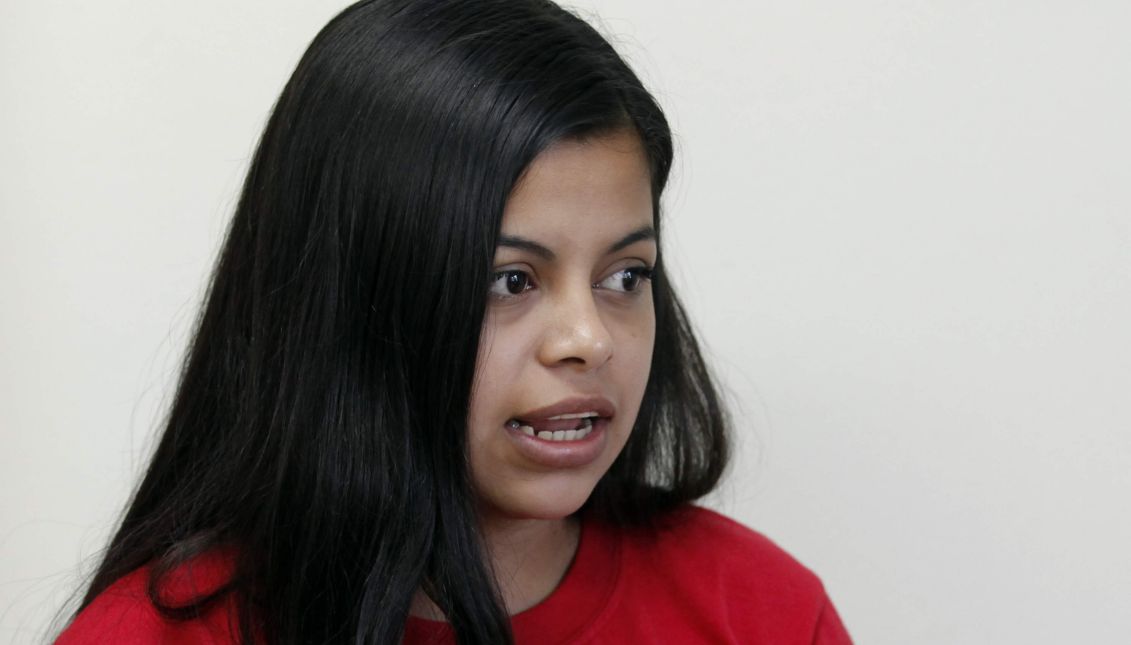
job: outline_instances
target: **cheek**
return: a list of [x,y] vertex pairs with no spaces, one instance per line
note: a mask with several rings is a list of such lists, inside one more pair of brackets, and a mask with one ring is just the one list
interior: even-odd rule
[[621,327],[620,333],[616,335],[616,346],[614,362],[617,378],[623,391],[641,397],[649,377],[655,341],[655,317],[649,310],[646,315],[641,315]]
[[484,424],[489,424],[508,404],[511,391],[510,385],[519,379],[523,366],[523,343],[514,329],[504,329],[488,319],[484,329],[477,359],[475,380],[469,410],[469,424],[472,433],[483,432]]
[[618,326],[620,331],[616,338],[617,350],[625,362],[631,362],[637,366],[641,361],[646,366],[650,365],[650,361],[654,347],[656,334],[656,325],[655,314],[649,301],[645,307],[620,321]]
[[646,329],[636,329],[618,343],[619,355],[625,368],[631,368],[637,371],[641,368],[647,369],[650,365],[655,339],[654,329],[650,327]]

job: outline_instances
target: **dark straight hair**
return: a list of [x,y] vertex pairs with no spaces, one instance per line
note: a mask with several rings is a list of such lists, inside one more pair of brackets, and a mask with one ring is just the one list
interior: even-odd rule
[[[227,595],[235,595],[240,639],[280,643],[396,643],[401,639],[414,592],[422,588],[443,611],[461,644],[511,642],[510,627],[481,543],[469,480],[465,431],[496,241],[506,199],[535,156],[558,140],[594,138],[623,128],[640,136],[650,169],[658,233],[660,200],[672,161],[671,133],[659,106],[612,47],[587,23],[547,0],[376,0],[349,6],[317,35],[281,94],[262,136],[213,274],[158,447],[83,600],[84,607],[120,576],[150,563],[150,599],[169,617],[190,618]],[[640,525],[712,490],[724,470],[727,454],[725,414],[682,309],[660,261],[653,282],[657,332],[649,381],[631,438],[582,510],[608,522]],[[159,594],[167,575],[195,557],[220,550],[233,553],[233,575],[225,587],[186,603],[171,604]]]

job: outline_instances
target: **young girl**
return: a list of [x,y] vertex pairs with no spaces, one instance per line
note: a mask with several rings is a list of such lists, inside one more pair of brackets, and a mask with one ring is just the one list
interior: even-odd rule
[[592,28],[547,0],[376,0],[349,7],[319,33],[284,90],[260,141],[210,286],[160,444],[81,606],[58,643],[822,643],[848,643],[848,637],[817,578],[763,537],[714,513],[688,504],[714,488],[727,460],[726,415],[663,266],[660,199],[672,160],[671,134],[659,106],[609,44]]

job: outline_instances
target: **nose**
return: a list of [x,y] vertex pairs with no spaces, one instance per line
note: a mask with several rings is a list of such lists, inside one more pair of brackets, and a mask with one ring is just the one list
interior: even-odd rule
[[554,306],[547,311],[548,320],[545,333],[539,349],[539,359],[544,365],[551,366],[567,364],[583,371],[595,370],[609,361],[613,354],[613,339],[598,309],[592,289],[587,285],[573,290],[555,301]]

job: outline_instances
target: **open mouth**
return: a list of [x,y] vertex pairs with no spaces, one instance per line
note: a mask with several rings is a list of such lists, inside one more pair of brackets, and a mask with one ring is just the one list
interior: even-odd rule
[[559,442],[578,441],[585,438],[592,432],[594,425],[601,417],[595,412],[584,412],[558,415],[544,419],[525,420],[514,418],[507,421],[506,425],[508,429],[547,441]]

